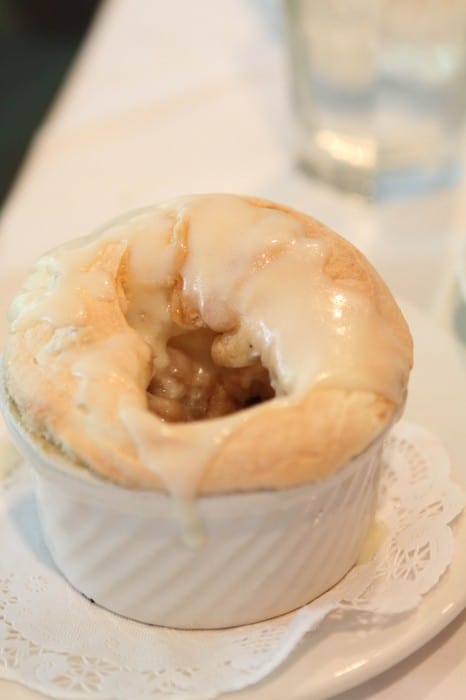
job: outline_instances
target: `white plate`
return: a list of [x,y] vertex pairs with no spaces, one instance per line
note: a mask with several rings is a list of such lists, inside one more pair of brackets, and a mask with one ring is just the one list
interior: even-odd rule
[[[391,624],[380,627],[374,625],[364,626],[348,622],[325,621],[317,630],[309,634],[292,656],[270,677],[256,686],[237,693],[224,696],[224,700],[313,700],[326,698],[350,688],[380,673],[406,657],[432,638],[466,607],[466,520],[464,516],[456,526],[456,556],[447,573],[414,613],[394,619]],[[428,427],[442,438],[451,456],[455,480],[466,489],[466,433],[465,429],[466,395],[466,353],[453,339],[435,326],[424,316],[406,304],[404,311],[410,323],[415,341],[415,361],[406,416]],[[0,696],[18,700],[41,697],[14,684],[0,682]]]

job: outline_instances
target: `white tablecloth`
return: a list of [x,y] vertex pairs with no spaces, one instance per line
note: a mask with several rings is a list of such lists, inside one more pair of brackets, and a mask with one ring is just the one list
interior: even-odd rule
[[[369,208],[357,197],[337,195],[307,179],[294,168],[291,145],[291,125],[285,77],[285,63],[279,17],[279,3],[275,0],[137,0],[106,0],[58,100],[36,137],[28,158],[4,208],[0,224],[0,272],[3,284],[13,291],[30,262],[45,249],[69,238],[86,234],[120,212],[183,193],[218,191],[248,193],[275,199],[310,212],[345,235],[367,253],[393,290],[435,317],[437,322],[455,332],[464,333],[454,269],[459,247],[466,234],[466,188],[440,193],[425,200],[390,202]],[[407,696],[431,700],[460,700],[466,694],[466,619],[465,614],[423,649],[378,678],[340,697],[345,700],[368,698],[392,700]],[[35,696],[13,685],[0,685],[0,693],[12,699]],[[3,332],[7,295],[0,299],[0,339]]]

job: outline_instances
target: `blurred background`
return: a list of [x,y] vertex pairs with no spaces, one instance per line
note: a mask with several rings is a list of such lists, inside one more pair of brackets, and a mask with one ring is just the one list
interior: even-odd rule
[[0,0],[0,182],[0,204],[5,198],[21,163],[35,130],[45,115],[72,61],[98,5],[100,0],[81,0],[70,2],[59,0]]

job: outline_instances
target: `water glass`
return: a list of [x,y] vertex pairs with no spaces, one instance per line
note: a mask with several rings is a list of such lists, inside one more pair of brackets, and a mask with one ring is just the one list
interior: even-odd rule
[[291,83],[296,123],[296,143],[299,161],[310,172],[338,187],[370,196],[380,197],[421,192],[454,182],[459,173],[461,135],[466,104],[466,0],[284,0],[291,71]]

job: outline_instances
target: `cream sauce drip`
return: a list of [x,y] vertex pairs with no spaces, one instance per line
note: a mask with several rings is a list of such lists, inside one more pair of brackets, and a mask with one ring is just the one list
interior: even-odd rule
[[367,298],[332,280],[322,271],[328,254],[324,242],[307,237],[301,224],[287,214],[271,209],[260,209],[234,197],[220,196],[213,199],[203,199],[189,210],[189,240],[190,254],[182,271],[185,294],[198,304],[205,323],[215,330],[229,332],[243,337],[251,347],[251,355],[258,354],[269,371],[277,394],[302,394],[313,383],[321,383],[331,387],[375,391],[395,401],[399,400],[399,387],[393,369],[393,358],[398,355],[395,339],[386,328],[386,323],[371,306]]
[[21,457],[20,455],[12,443],[8,440],[0,439],[0,481],[10,475],[16,467],[18,467],[21,462]]
[[365,564],[369,562],[379,550],[386,539],[389,533],[388,527],[381,521],[374,520],[370,527],[358,557],[357,564]]
[[85,326],[88,321],[88,305],[94,301],[104,301],[111,302],[115,296],[114,281],[127,245],[125,241],[116,241],[103,244],[98,239],[81,248],[73,248],[66,246],[44,256],[38,260],[22,291],[14,299],[9,310],[9,318],[12,330],[17,331],[41,321],[45,321],[55,328]]

